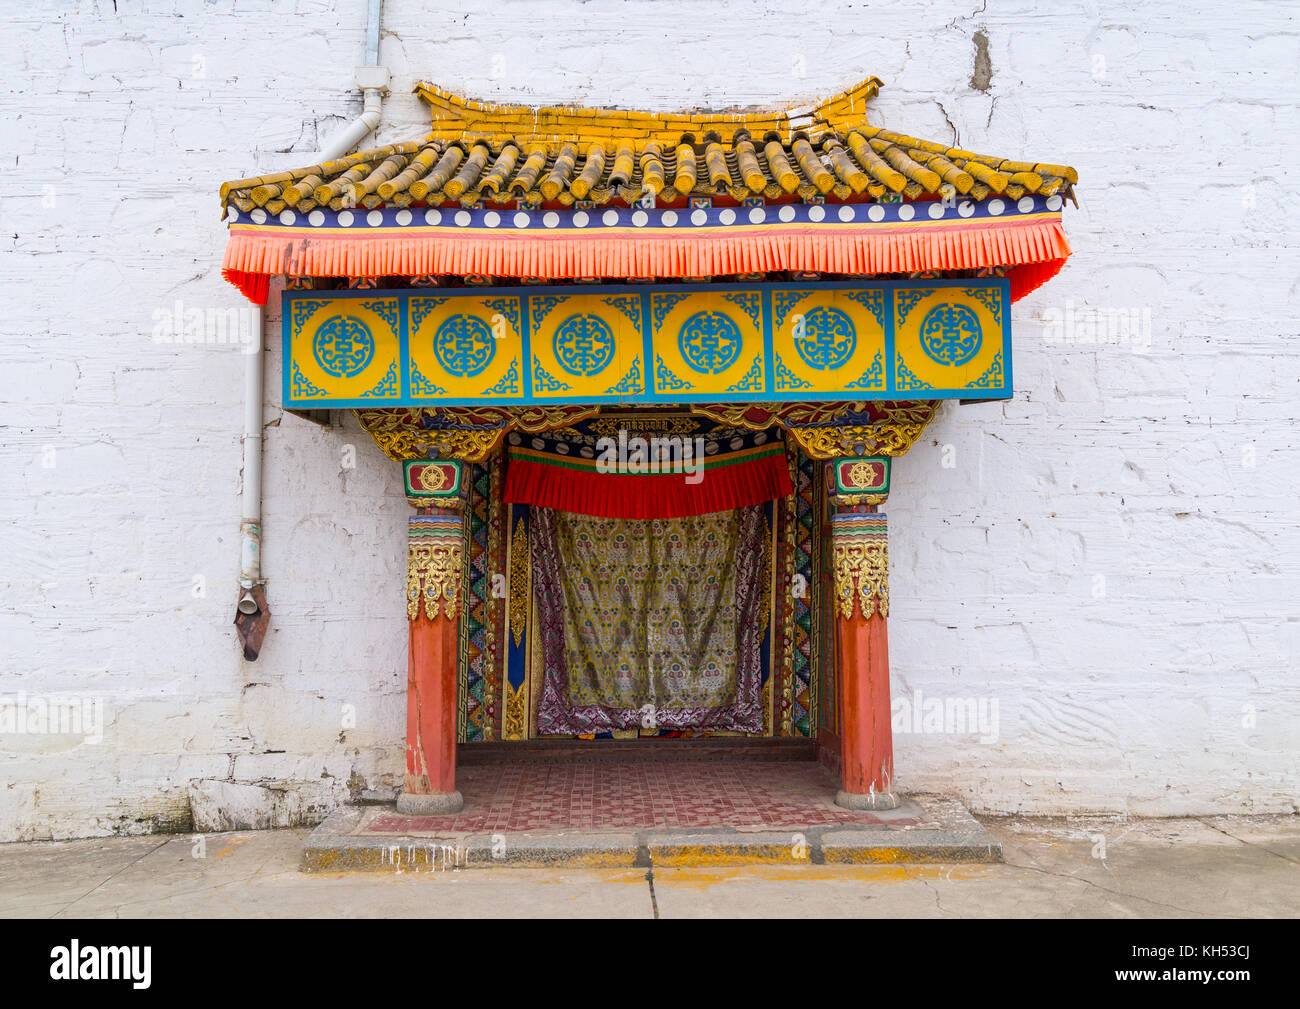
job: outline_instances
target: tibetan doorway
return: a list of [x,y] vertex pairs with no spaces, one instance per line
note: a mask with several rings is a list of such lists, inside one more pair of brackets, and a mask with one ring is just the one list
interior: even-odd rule
[[[465,504],[468,538],[461,613],[458,712],[458,741],[528,740],[549,737],[746,736],[817,739],[821,726],[832,726],[835,710],[823,710],[831,671],[822,601],[827,595],[822,529],[826,499],[820,465],[777,429],[747,430],[683,411],[615,411],[539,434],[512,431],[487,459],[468,468]],[[694,520],[694,531],[710,528],[709,516],[720,516],[735,527],[737,560],[750,566],[731,570],[743,586],[757,572],[757,587],[736,598],[747,605],[757,603],[759,728],[725,728],[725,720],[717,717],[710,727],[676,728],[670,715],[642,713],[643,699],[636,704],[640,719],[620,719],[627,727],[558,731],[542,717],[546,667],[541,596],[549,592],[533,541],[551,536],[544,511],[580,516],[597,501],[602,514],[589,519],[618,519],[616,512],[632,503],[642,514],[628,523],[650,525],[646,512],[692,500],[700,502],[695,514],[662,517]],[[623,431],[633,452],[637,438],[705,438],[703,477],[688,485],[680,475],[627,475],[640,482],[619,489],[620,476],[578,468],[577,460],[594,461],[599,438],[619,438]],[[740,511],[758,516],[761,558],[740,547],[754,534],[741,532]],[[743,664],[736,667],[737,698],[745,684]],[[714,546],[721,554],[732,547]]]
[[[677,410],[610,413],[540,433],[510,432],[497,452],[468,470],[466,508],[470,549],[465,573],[458,697],[458,739],[463,742],[549,738],[619,738],[677,736],[817,737],[822,717],[824,562],[821,531],[825,499],[820,466],[777,430],[748,430]],[[625,469],[636,470],[641,438],[648,453],[689,436],[698,473],[689,483],[681,473],[598,472],[600,439],[626,439]],[[622,603],[605,602],[575,574],[586,564],[589,581],[626,579]],[[608,628],[601,646],[601,608],[615,610],[626,609],[627,629]],[[618,556],[597,556],[618,529],[628,538]]]
[[542,647],[543,679],[538,727],[543,734],[580,734],[637,728],[761,733],[760,657],[766,615],[760,613],[762,579],[767,573],[765,516],[760,504],[690,516],[640,519],[604,518],[545,508],[536,509],[532,547]]

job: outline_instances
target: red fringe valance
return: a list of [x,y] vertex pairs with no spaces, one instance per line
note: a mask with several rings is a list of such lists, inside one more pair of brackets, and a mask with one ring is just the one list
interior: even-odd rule
[[705,470],[702,481],[690,485],[683,474],[629,474],[571,470],[510,455],[503,498],[506,502],[528,504],[601,517],[640,519],[681,517],[733,509],[782,497],[794,493],[784,452],[749,461]]
[[481,275],[554,279],[588,277],[703,277],[785,270],[870,275],[1007,266],[1013,301],[1055,276],[1071,252],[1058,215],[1040,215],[1031,220],[984,221],[961,224],[780,229],[715,235],[691,234],[606,236],[533,233],[510,235],[437,231],[406,232],[393,228],[339,234],[294,228],[232,224],[222,274],[254,302],[265,303],[270,275],[368,277],[427,275]]

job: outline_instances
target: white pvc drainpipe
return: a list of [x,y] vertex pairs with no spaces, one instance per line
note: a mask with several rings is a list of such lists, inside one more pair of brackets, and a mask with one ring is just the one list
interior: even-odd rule
[[240,612],[249,615],[256,613],[259,607],[249,591],[261,581],[261,499],[262,473],[264,310],[263,306],[253,306],[251,348],[246,358],[244,378],[244,427],[242,444],[243,458],[243,479],[240,535],[241,543],[240,577],[241,595],[238,606]]
[[[244,380],[245,411],[243,441],[243,485],[240,536],[240,596],[237,608],[246,618],[257,614],[261,608],[252,590],[263,582],[261,567],[261,524],[264,373],[264,309],[259,305],[253,313],[253,351],[247,355]],[[334,160],[346,154],[377,127],[381,117],[382,97],[388,82],[388,72],[378,61],[382,0],[368,0],[365,65],[356,69],[356,86],[363,91],[363,112],[316,155],[317,165]]]

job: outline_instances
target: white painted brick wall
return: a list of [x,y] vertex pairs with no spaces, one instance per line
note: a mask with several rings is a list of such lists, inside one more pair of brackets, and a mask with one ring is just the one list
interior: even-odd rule
[[[897,469],[892,500],[894,696],[997,698],[1000,738],[906,733],[895,742],[900,787],[953,791],[978,810],[1054,813],[1098,809],[1152,814],[1287,811],[1297,808],[1300,626],[1297,274],[1298,42],[1294,6],[1255,1],[1198,12],[1181,3],[966,3],[728,3],[521,0],[490,4],[387,0],[381,54],[395,77],[377,142],[418,137],[428,118],[409,88],[420,77],[485,99],[661,108],[811,100],[875,73],[886,82],[874,113],[891,128],[987,152],[1072,163],[1081,171],[1080,208],[1065,215],[1076,253],[1062,276],[1016,306],[1015,400],[1007,405],[951,406]],[[218,271],[224,237],[215,194],[221,180],[301,164],[360,107],[349,85],[363,48],[363,0],[8,5],[0,17],[3,142],[0,146],[2,555],[0,694],[83,692],[103,697],[108,725],[98,746],[35,736],[0,738],[0,840],[147,831],[185,822],[191,779],[220,778],[346,796],[348,782],[399,780],[404,719],[403,503],[398,472],[351,421],[326,431],[268,406],[264,560],[274,621],[260,661],[241,661],[231,625],[238,560],[242,356],[237,349],[153,343],[154,310],[237,305]],[[1065,306],[1151,309],[1151,350],[1045,343],[1042,314]],[[993,75],[987,92],[970,88],[976,30],[987,32]],[[269,395],[279,389],[279,352],[267,354]],[[357,728],[340,730],[342,705],[356,705]],[[356,445],[356,469],[339,466],[347,444]]]

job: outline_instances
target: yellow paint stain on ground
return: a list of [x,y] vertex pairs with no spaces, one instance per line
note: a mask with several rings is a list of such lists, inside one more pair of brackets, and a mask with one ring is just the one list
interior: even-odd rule
[[686,888],[705,888],[730,882],[845,881],[893,884],[912,880],[947,879],[961,880],[989,878],[997,867],[992,865],[966,866],[942,865],[834,865],[780,866],[762,864],[712,869],[698,868],[663,868],[654,870],[656,883]]
[[217,858],[223,858],[235,854],[238,847],[247,843],[249,839],[243,836],[235,835],[227,838],[224,846],[211,857]]

